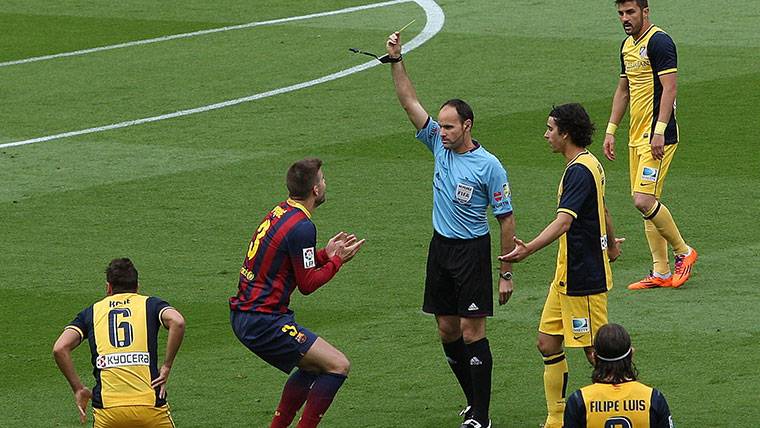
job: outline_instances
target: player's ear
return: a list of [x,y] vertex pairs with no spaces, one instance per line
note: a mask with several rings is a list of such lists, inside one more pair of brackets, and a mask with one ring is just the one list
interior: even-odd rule
[[471,130],[472,126],[472,120],[468,119],[464,121],[464,129],[467,130]]
[[106,282],[106,292],[108,296],[112,295],[113,293],[112,285],[108,282]]
[[596,360],[597,362],[596,355],[596,354],[594,350],[591,351],[591,356],[592,364],[595,368],[596,365]]

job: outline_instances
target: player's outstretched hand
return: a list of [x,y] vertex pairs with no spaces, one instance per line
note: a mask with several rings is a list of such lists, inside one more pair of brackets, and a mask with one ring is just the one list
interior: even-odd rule
[[503,305],[507,303],[511,297],[513,290],[513,280],[506,280],[500,277],[499,284],[499,305]]
[[159,372],[159,376],[151,383],[151,387],[154,388],[160,386],[159,394],[159,398],[164,399],[166,396],[166,386],[171,369],[172,368],[164,364],[160,367]]
[[625,240],[625,238],[616,238],[614,245],[608,248],[608,257],[610,262],[613,262],[618,259],[622,252],[622,244]]
[[614,147],[615,147],[615,139],[614,135],[610,134],[605,134],[605,138],[603,143],[603,147],[604,153],[608,160],[614,161],[616,158]]
[[365,239],[358,240],[356,236],[351,234],[346,237],[346,239],[340,242],[337,249],[336,255],[338,255],[344,263],[350,261],[358,252],[361,248],[365,242]]
[[395,58],[401,55],[401,49],[402,49],[400,37],[400,32],[395,32],[389,36],[386,42],[386,49],[389,56]]
[[80,424],[85,424],[87,421],[87,412],[88,404],[92,396],[92,392],[86,387],[83,387],[74,393],[76,403],[79,413]]
[[498,256],[498,260],[506,262],[518,262],[524,259],[531,254],[530,250],[529,250],[524,242],[515,236],[514,239],[515,244],[515,248],[509,253],[505,255]]

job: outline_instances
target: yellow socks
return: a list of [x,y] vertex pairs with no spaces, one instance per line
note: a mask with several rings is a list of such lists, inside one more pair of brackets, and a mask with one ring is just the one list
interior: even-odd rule
[[560,353],[543,357],[544,363],[544,384],[548,415],[545,425],[546,428],[562,427],[563,421],[563,415],[565,407],[565,400],[568,377],[568,366],[564,351]]

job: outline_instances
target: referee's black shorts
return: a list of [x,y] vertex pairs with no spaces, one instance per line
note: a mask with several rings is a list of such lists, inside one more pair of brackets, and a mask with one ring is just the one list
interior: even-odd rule
[[463,317],[483,317],[493,315],[493,293],[490,242],[490,234],[472,239],[456,239],[446,238],[435,231],[429,247],[423,307],[424,312],[439,315],[457,315]]

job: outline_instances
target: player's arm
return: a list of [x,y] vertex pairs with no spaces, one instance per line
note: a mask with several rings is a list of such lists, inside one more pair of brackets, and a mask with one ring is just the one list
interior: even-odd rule
[[651,141],[651,146],[652,154],[655,159],[662,159],[664,156],[664,150],[665,140],[664,136],[665,130],[673,112],[677,91],[677,71],[671,73],[659,76],[660,81],[662,85],[662,91],[657,122]]
[[[401,105],[407,113],[408,117],[417,130],[423,129],[429,116],[420,103],[413,85],[404,67],[403,61],[391,63],[391,70],[397,96]],[[387,52],[390,58],[399,58],[401,55],[401,44],[399,31],[389,35],[386,45]]]
[[608,257],[610,262],[614,262],[621,254],[622,250],[621,248],[622,244],[625,240],[625,238],[618,238],[615,236],[613,223],[612,218],[607,207],[605,202],[604,210],[605,208],[605,219],[606,231],[608,243]]
[[316,229],[312,222],[304,222],[293,227],[286,238],[289,253],[298,288],[301,293],[307,295],[312,293],[332,279],[342,265],[350,261],[364,244],[365,240],[358,240],[355,235],[346,234],[339,240],[337,234],[325,248],[327,259],[326,263],[318,266],[317,261],[318,255],[309,256],[316,246]]
[[629,89],[629,83],[627,78],[621,75],[613,97],[612,107],[603,145],[605,156],[610,160],[615,160],[616,157],[614,148],[615,144],[615,139],[614,135],[623,117],[628,106],[630,96]]
[[662,85],[662,90],[657,121],[650,140],[652,157],[659,160],[663,158],[665,141],[664,135],[673,113],[677,90],[677,50],[672,38],[664,32],[657,32],[649,40],[647,48],[652,69]]
[[530,255],[549,245],[569,230],[574,218],[572,215],[564,211],[560,211],[552,222],[537,236],[527,244],[514,236],[515,248],[509,253],[498,257],[500,261],[513,262],[518,262],[524,259]]
[[151,386],[155,388],[160,386],[159,397],[164,399],[166,395],[166,384],[168,380],[174,360],[183,341],[185,329],[185,320],[179,311],[171,307],[168,307],[160,312],[161,323],[168,329],[168,335],[165,354],[164,361],[159,370],[159,376],[153,380]]
[[[497,217],[500,227],[500,240],[501,254],[509,254],[515,247],[515,243],[514,239],[515,233],[515,223],[514,214],[511,212]],[[507,303],[513,292],[513,281],[499,277],[499,304],[503,305]],[[500,264],[500,273],[508,272],[512,272],[512,263],[508,261],[502,261]]]
[[80,421],[83,425],[86,421],[87,415],[86,411],[88,403],[92,395],[90,390],[83,385],[76,371],[71,354],[74,349],[79,346],[82,340],[81,332],[71,328],[66,328],[61,334],[53,346],[53,355],[58,367],[68,382],[74,395],[75,401],[79,411]]

